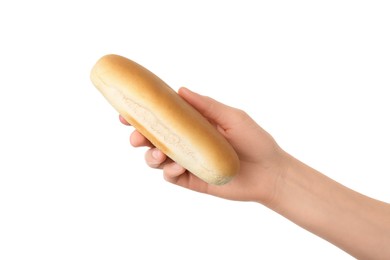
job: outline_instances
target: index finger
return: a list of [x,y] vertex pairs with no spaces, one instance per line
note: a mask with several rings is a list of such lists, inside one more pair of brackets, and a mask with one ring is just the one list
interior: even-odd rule
[[130,125],[131,124],[127,122],[125,118],[124,118],[120,115],[119,114],[119,119],[122,124],[126,125]]

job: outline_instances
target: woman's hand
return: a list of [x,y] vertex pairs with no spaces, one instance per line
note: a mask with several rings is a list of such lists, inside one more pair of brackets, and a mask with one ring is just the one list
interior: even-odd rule
[[[147,146],[151,148],[146,152],[145,157],[146,163],[153,168],[158,168],[163,170],[164,177],[167,181],[195,191],[205,193],[227,199],[245,201],[256,201],[266,205],[271,202],[276,194],[279,179],[287,167],[287,154],[281,149],[270,135],[265,131],[251,118],[246,113],[241,110],[227,106],[211,98],[197,94],[185,88],[179,89],[179,95],[210,121],[227,140],[232,146],[238,154],[240,161],[240,171],[229,183],[221,186],[210,185],[198,178],[170,159],[164,154],[156,148],[143,136],[137,130],[131,134],[130,143],[135,147]],[[121,123],[129,124],[120,116]]]

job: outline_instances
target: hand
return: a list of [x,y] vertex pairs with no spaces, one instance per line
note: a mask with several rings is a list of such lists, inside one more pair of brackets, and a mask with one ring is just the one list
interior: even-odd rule
[[[359,259],[390,259],[390,251],[388,246],[390,241],[390,208],[388,203],[376,200],[358,193],[338,183],[300,161],[282,150],[270,135],[243,111],[222,104],[208,97],[202,96],[182,87],[178,94],[183,98],[213,124],[234,148],[240,158],[240,171],[230,182],[222,186],[209,185],[181,167],[156,148],[137,131],[133,132],[130,139],[132,145],[136,147],[145,146],[151,147],[146,153],[145,157],[147,163],[150,167],[163,169],[165,179],[170,182],[193,190],[233,200],[250,201],[259,202],[289,219],[293,222],[339,247]],[[124,119],[120,118],[123,123],[128,124]]]
[[[164,154],[156,148],[143,136],[138,131],[134,131],[130,137],[130,143],[135,147],[147,146],[151,148],[145,154],[146,163],[151,167],[156,168],[163,169],[164,178],[169,182],[173,183],[192,190],[232,200],[249,201],[255,201],[265,204],[271,203],[277,192],[278,180],[287,168],[288,156],[277,144],[271,136],[265,131],[251,118],[246,113],[241,110],[227,106],[211,98],[197,94],[185,88],[181,88],[178,93],[185,100],[196,109],[213,124],[232,146],[238,154],[240,161],[240,171],[229,183],[222,186],[217,186],[208,184],[195,176],[176,163],[171,160]],[[129,124],[120,116],[121,122],[129,126]]]

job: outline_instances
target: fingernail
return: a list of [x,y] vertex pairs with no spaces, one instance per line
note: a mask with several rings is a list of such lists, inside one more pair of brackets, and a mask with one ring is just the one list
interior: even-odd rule
[[155,148],[152,152],[152,157],[155,159],[160,159],[162,155],[162,152],[160,150],[156,149]]
[[181,171],[185,169],[180,165],[176,163],[175,162],[172,166],[173,170]]

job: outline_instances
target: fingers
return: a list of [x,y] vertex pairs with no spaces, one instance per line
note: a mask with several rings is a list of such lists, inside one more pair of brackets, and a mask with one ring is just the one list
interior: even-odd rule
[[209,188],[210,188],[208,184],[196,176],[189,172],[181,166],[174,162],[165,165],[163,169],[164,177],[165,180],[176,185],[178,185],[195,191],[204,193],[208,193]]
[[153,147],[153,144],[141,134],[141,133],[136,130],[130,135],[130,144],[135,147],[141,147],[145,146],[149,147]]
[[119,114],[119,119],[122,124],[126,125],[130,125],[131,124],[127,122],[126,119],[125,119],[120,115]]
[[[147,139],[139,132],[136,129],[130,136],[130,142],[132,146],[137,147],[147,146],[148,147],[153,147],[153,144]],[[120,115],[119,114],[119,119],[122,124],[130,126],[131,124],[128,122],[127,122],[125,118]]]
[[145,160],[148,166],[152,168],[157,168],[161,169],[168,163],[173,162],[169,160],[168,160],[166,155],[158,149],[156,148],[150,148],[145,154]]
[[186,169],[184,168],[180,165],[174,162],[172,162],[167,164],[166,164],[164,168],[164,177],[167,181],[175,183],[175,181],[174,180],[178,178],[181,175],[186,172]]
[[[186,171],[183,167],[169,159],[165,154],[158,149],[154,147],[152,143],[147,139],[139,132],[136,129],[130,136],[130,142],[132,146],[137,147],[147,146],[152,148],[148,150],[145,154],[145,161],[149,167],[154,168],[164,169],[164,174],[166,179],[171,182],[176,182],[173,180],[177,178]],[[122,124],[126,125],[130,125],[120,114],[119,119]]]
[[[163,169],[163,175],[165,180],[169,182],[183,187],[188,188],[199,191],[205,191],[199,188],[201,187],[205,187],[205,183],[195,176],[190,173],[184,168],[180,165],[170,159],[166,155],[156,148],[150,148],[145,154],[145,160],[148,166],[152,168],[159,169]],[[203,183],[203,185],[199,185],[199,183]]]

